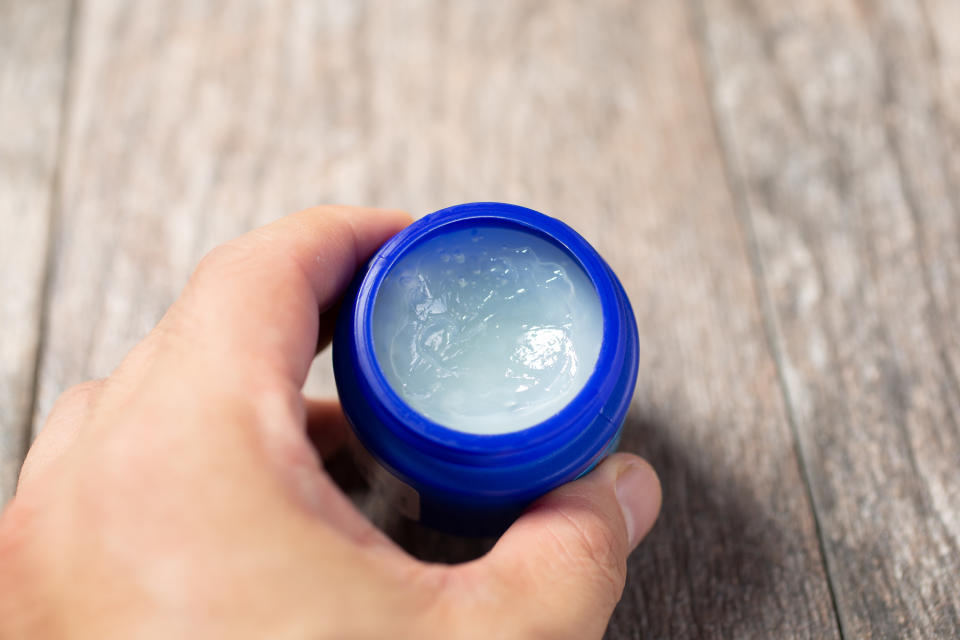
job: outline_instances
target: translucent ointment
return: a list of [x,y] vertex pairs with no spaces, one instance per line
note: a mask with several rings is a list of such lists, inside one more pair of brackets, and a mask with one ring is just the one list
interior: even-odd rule
[[379,286],[373,317],[374,348],[380,365],[393,389],[414,409],[435,422],[455,430],[479,434],[497,434],[521,430],[550,418],[579,392],[594,369],[602,338],[602,315],[596,289],[574,259],[562,249],[534,233],[513,229],[480,226],[450,232],[427,240],[396,263]]

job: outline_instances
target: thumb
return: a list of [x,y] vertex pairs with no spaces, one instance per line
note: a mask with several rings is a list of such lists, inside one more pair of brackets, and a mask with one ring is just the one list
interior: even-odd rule
[[537,501],[516,521],[482,562],[493,574],[491,582],[506,591],[495,602],[508,610],[499,612],[502,620],[514,620],[532,636],[589,638],[601,636],[624,587],[627,556],[652,527],[661,507],[661,488],[656,473],[649,464],[637,456],[622,453],[613,455],[584,477],[557,489]]

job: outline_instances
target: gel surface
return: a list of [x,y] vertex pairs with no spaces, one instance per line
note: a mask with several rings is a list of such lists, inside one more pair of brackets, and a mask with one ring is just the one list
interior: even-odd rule
[[403,256],[383,279],[376,298],[373,319],[374,348],[379,364],[392,388],[416,411],[447,428],[474,434],[499,434],[522,430],[546,420],[565,406],[583,387],[595,367],[602,339],[602,313],[595,287],[577,262],[558,246],[536,234],[517,229],[497,227],[473,227],[437,234]]

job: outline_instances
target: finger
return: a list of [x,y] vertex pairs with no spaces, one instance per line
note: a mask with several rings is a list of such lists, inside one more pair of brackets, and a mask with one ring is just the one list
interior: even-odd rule
[[176,357],[204,360],[220,382],[247,389],[251,378],[264,382],[271,379],[301,387],[317,347],[321,313],[333,307],[357,269],[382,243],[411,221],[409,215],[399,211],[344,207],[318,207],[289,216],[215,249],[204,258],[182,295],[164,319],[161,333],[171,334],[186,346]]
[[586,476],[558,489],[539,500],[508,530],[488,555],[477,563],[481,580],[485,578],[503,590],[500,607],[524,629],[550,637],[600,638],[615,605],[621,596],[626,574],[626,559],[630,552],[653,526],[660,508],[661,492],[657,476],[648,463],[633,455],[615,454]]
[[[381,536],[326,476],[305,434],[306,408],[300,391],[318,343],[319,317],[338,300],[356,270],[382,243],[411,220],[403,212],[343,207],[320,207],[289,216],[217,248],[205,257],[180,296],[155,330],[114,373],[111,388],[125,390],[104,398],[102,412],[117,419],[102,421],[106,430],[114,423],[127,426],[125,436],[136,442],[147,442],[138,431],[148,430],[153,447],[177,448],[187,439],[199,459],[224,459],[232,453],[259,466],[241,474],[244,481],[256,482],[260,461],[268,462],[262,470],[276,477],[302,505],[357,541],[380,541]],[[162,417],[163,429],[156,428],[157,415]]]
[[89,414],[104,385],[104,380],[93,380],[70,387],[58,397],[43,427],[28,452],[21,469],[18,482],[18,493],[31,483],[58,460],[70,447],[76,439],[81,425]]
[[328,404],[305,402],[300,391],[320,340],[321,318],[331,318],[333,308],[359,266],[387,239],[411,221],[407,214],[396,211],[341,207],[322,207],[295,214],[234,240],[206,256],[159,330],[173,348],[163,350],[165,361],[158,368],[168,376],[182,377],[184,371],[200,372],[197,391],[213,397],[220,388],[233,403],[239,395],[256,410],[262,445],[275,472],[309,510],[358,543],[383,549],[394,546],[354,506],[324,472],[307,439],[304,424],[327,424],[320,437],[320,454],[334,450],[345,433],[342,416]]
[[322,459],[327,460],[339,451],[346,442],[350,427],[338,401],[304,398],[306,414],[307,435]]

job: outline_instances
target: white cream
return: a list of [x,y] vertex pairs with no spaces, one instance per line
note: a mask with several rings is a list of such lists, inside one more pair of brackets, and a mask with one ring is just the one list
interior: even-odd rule
[[578,263],[561,248],[536,234],[497,227],[473,227],[436,235],[400,259],[385,277],[376,296],[373,320],[374,348],[383,372],[393,389],[417,412],[451,429],[476,434],[498,434],[522,430],[553,416],[581,390],[595,367],[602,339],[602,313],[595,288]]

